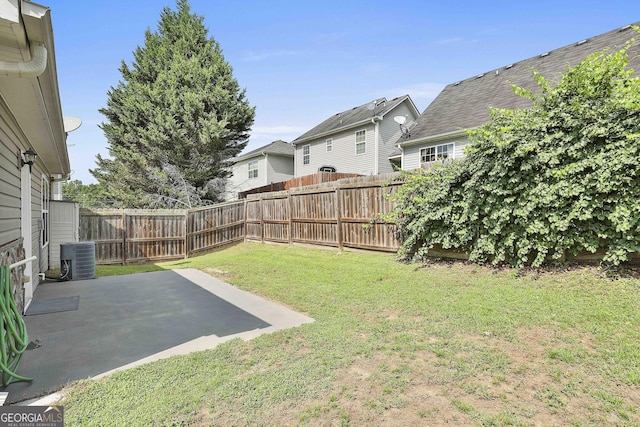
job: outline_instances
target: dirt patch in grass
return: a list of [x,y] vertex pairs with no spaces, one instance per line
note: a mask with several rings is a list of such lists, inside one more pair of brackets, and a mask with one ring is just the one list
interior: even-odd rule
[[206,404],[200,410],[194,417],[193,421],[190,425],[197,426],[209,426],[213,424],[213,419],[211,414],[210,409]]
[[[359,357],[349,366],[338,370],[332,391],[315,399],[299,403],[287,401],[277,405],[252,421],[260,420],[270,425],[288,425],[295,424],[317,426],[342,425],[385,425],[402,426],[447,425],[609,425],[634,424],[640,422],[637,405],[640,400],[640,390],[636,387],[620,384],[611,388],[610,382],[593,370],[588,359],[591,337],[576,336],[545,329],[519,329],[515,338],[508,340],[488,335],[456,337],[453,352],[421,350],[409,355],[392,351],[377,352],[369,357]],[[217,423],[243,424],[234,414],[221,412],[216,418]],[[565,352],[552,350],[564,346],[569,349]],[[571,348],[579,348],[580,355],[571,353]],[[436,349],[438,341],[430,340]]]
[[88,419],[134,420],[158,419],[157,425],[377,425],[406,426],[451,425],[619,425],[640,426],[640,314],[640,284],[631,271],[615,271],[620,280],[610,280],[611,271],[588,267],[536,270],[495,269],[461,263],[405,265],[384,254],[335,253],[262,245],[241,245],[179,265],[202,268],[229,283],[308,314],[317,321],[295,329],[263,335],[249,342],[230,341],[211,351],[158,362],[137,369],[135,374],[124,374],[77,389],[64,405],[69,425],[87,425]]

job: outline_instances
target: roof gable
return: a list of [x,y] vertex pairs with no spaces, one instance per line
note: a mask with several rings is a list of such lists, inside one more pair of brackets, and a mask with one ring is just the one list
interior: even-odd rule
[[375,117],[382,118],[402,103],[406,101],[410,104],[410,108],[418,112],[409,95],[404,95],[389,100],[382,98],[335,114],[295,139],[291,144],[295,145],[302,142],[336,133],[370,121]]
[[25,140],[21,144],[36,151],[39,160],[45,167],[48,173],[67,175],[70,170],[58,84],[52,23],[50,8],[21,0],[17,6],[11,1],[0,13],[0,58],[5,64],[0,72],[0,90],[2,102],[6,103]]
[[[489,107],[512,109],[531,107],[531,101],[514,93],[510,84],[540,92],[533,76],[534,71],[538,72],[552,84],[558,83],[567,67],[574,67],[592,53],[606,49],[620,50],[627,42],[638,35],[630,25],[515,63],[446,86],[416,121],[416,126],[412,129],[410,139],[402,144],[410,144],[428,139],[477,127],[490,121]],[[629,66],[640,70],[640,49],[636,43],[629,51]]]
[[232,160],[235,163],[252,158],[261,156],[267,154],[278,155],[292,157],[294,156],[295,149],[292,145],[284,141],[280,140],[276,140],[271,143],[253,150]]

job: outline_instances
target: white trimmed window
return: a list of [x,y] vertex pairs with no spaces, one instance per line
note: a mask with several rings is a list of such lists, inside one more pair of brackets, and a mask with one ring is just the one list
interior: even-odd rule
[[306,165],[310,164],[310,146],[309,144],[302,146],[303,156],[303,164]]
[[454,144],[450,143],[451,144],[446,144],[429,147],[421,149],[420,152],[421,162],[424,163],[433,162],[437,160],[441,160],[451,158],[453,158],[454,152]]
[[43,248],[48,245],[49,241],[49,219],[50,197],[50,183],[46,175],[42,175],[41,194],[41,218],[42,222],[41,231],[41,244]]
[[360,130],[355,133],[355,147],[356,155],[363,154],[367,153],[366,152],[366,130]]
[[332,144],[333,140],[330,138],[328,139],[326,139],[326,152],[332,152]]
[[259,177],[258,176],[258,162],[259,161],[255,160],[254,161],[250,161],[248,164],[248,178],[250,179]]

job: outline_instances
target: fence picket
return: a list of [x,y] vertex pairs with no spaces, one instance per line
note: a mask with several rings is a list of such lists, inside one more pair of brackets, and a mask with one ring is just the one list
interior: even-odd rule
[[379,215],[389,212],[393,205],[386,197],[401,183],[391,182],[389,177],[361,177],[351,178],[282,191],[249,195],[247,199],[189,210],[96,210],[83,208],[80,212],[80,241],[96,241],[96,260],[97,264],[130,263],[185,258],[231,243],[248,239],[292,244],[296,242],[328,246],[394,251],[399,247],[395,225],[381,220]]

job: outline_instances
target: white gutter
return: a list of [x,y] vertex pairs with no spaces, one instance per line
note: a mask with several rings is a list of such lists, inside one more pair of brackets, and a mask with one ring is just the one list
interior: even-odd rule
[[31,60],[27,62],[12,62],[0,61],[0,76],[16,77],[21,78],[35,78],[41,75],[45,71],[47,64],[47,51],[44,45],[40,43],[34,43],[30,45]]
[[405,147],[420,144],[434,142],[446,139],[457,136],[463,136],[467,134],[465,129],[462,129],[431,136],[406,141],[399,144],[400,147]]
[[[367,124],[372,118],[367,118],[358,122],[340,127],[332,130],[327,131],[307,137],[303,139],[295,140],[290,143],[294,146],[310,141],[322,138],[326,136],[334,134]],[[375,119],[382,119],[382,116],[377,115],[373,117]]]
[[51,179],[52,182],[68,181],[70,179],[71,175],[71,173],[67,173],[69,174],[56,174],[61,176],[57,177],[52,176]]
[[404,169],[405,157],[404,149],[402,145],[398,144],[397,147],[400,151],[401,169]]
[[268,180],[268,154],[263,151],[261,154],[264,156],[264,165],[265,169],[264,172],[265,182],[269,181]]
[[378,116],[374,116],[371,120],[374,125],[375,125],[374,130],[374,169],[373,174],[376,175],[379,173],[379,124],[382,117]]

